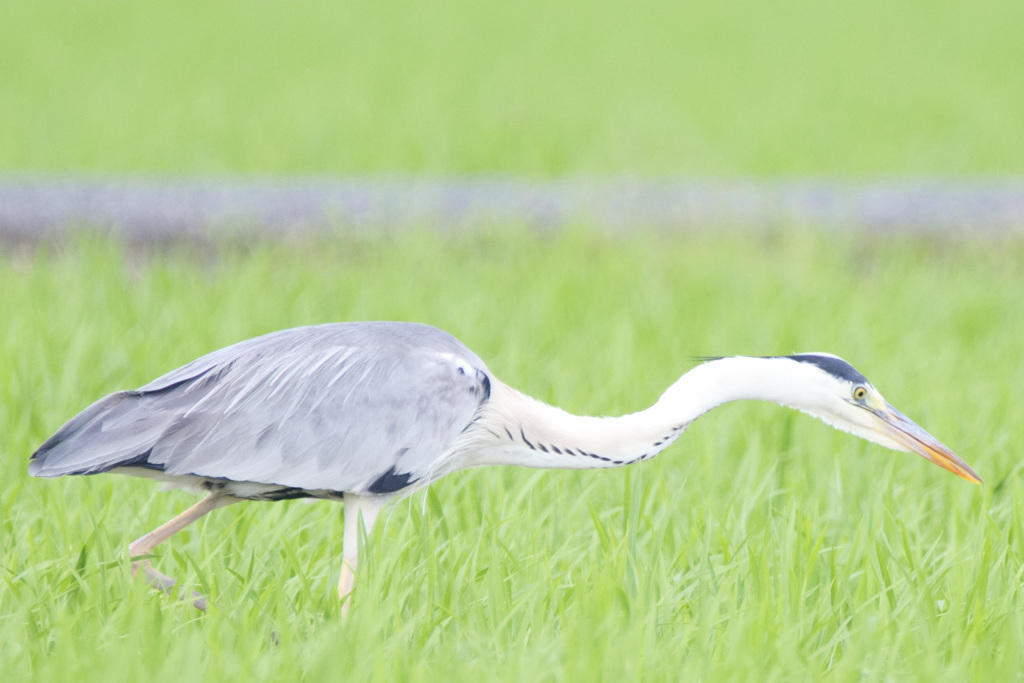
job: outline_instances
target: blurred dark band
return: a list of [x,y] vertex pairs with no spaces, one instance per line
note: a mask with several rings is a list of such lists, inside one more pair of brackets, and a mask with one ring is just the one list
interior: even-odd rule
[[345,230],[389,231],[413,227],[461,231],[510,225],[545,230],[578,224],[616,230],[651,228],[690,230],[727,228],[765,230],[796,227],[898,232],[977,232],[999,234],[1024,230],[1024,179],[983,181],[907,180],[853,182],[829,181],[667,181],[630,179],[537,181],[505,178],[475,179],[433,179],[416,177],[311,179],[131,179],[111,177],[8,177],[0,179],[0,237],[32,240],[76,230],[93,229],[116,233],[135,241],[228,233],[283,234]]

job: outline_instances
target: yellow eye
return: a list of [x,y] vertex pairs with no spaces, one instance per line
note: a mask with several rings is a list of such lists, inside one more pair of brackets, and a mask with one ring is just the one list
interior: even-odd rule
[[853,388],[852,395],[854,399],[860,401],[865,399],[868,393],[866,387],[859,385]]

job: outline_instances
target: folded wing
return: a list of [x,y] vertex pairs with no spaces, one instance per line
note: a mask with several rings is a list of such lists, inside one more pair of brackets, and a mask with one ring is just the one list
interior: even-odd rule
[[406,323],[342,323],[284,330],[240,343],[209,354],[134,391],[118,392],[97,401],[58,430],[31,458],[30,474],[47,477],[105,472],[127,467],[155,469],[170,475],[186,475],[353,493],[388,493],[402,489],[423,476],[470,423],[489,394],[489,377],[484,363],[455,338],[433,327]]

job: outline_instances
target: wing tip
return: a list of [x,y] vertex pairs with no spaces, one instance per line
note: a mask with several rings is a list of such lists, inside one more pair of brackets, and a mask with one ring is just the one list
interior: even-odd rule
[[34,477],[44,477],[53,476],[47,474],[44,470],[43,461],[37,458],[35,453],[30,458],[28,465],[28,473]]

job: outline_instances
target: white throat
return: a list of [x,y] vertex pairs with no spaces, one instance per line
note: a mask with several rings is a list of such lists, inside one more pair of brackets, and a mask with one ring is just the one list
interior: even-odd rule
[[512,464],[536,467],[580,469],[623,466],[652,458],[674,442],[686,427],[708,410],[731,401],[749,399],[771,401],[802,410],[822,403],[821,391],[814,390],[821,371],[785,358],[732,357],[706,362],[685,374],[667,390],[655,404],[645,410],[619,417],[596,417],[576,416],[529,397],[492,378],[491,397],[477,425],[453,455],[465,466]]

